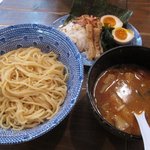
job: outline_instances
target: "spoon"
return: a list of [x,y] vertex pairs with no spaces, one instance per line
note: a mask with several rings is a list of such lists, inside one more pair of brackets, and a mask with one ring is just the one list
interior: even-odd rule
[[144,149],[146,150],[150,150],[150,128],[145,117],[145,111],[144,111],[140,114],[138,114],[134,113],[134,115],[136,118],[140,129],[144,144]]

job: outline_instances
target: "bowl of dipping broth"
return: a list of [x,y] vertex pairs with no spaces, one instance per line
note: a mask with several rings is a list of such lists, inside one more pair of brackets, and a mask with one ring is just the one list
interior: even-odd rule
[[89,71],[87,85],[87,91],[92,108],[95,115],[98,120],[103,127],[112,133],[120,137],[128,139],[140,139],[141,137],[140,130],[136,120],[132,112],[139,114],[143,111],[145,111],[147,120],[150,125],[150,60],[149,62],[150,56],[150,48],[139,46],[122,46],[120,47],[114,48],[104,53],[92,66]]

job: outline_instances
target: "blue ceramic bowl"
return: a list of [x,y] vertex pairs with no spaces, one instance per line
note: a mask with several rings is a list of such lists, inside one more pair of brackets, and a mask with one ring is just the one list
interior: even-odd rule
[[51,130],[61,122],[69,113],[75,104],[79,95],[81,88],[83,80],[83,68],[81,56],[76,47],[71,41],[70,39],[51,26],[49,27],[43,25],[33,24],[23,24],[19,25],[16,25],[5,28],[0,30],[0,53],[1,55],[15,49],[22,47],[28,47],[32,46],[40,48],[43,52],[46,52],[53,51],[58,54],[59,54],[59,60],[66,65],[69,71],[69,78],[67,84],[68,89],[66,98],[58,113],[51,119],[33,128],[20,131],[15,131],[11,129],[7,130],[0,128],[0,144],[14,144],[29,141],[38,137],[46,133]]

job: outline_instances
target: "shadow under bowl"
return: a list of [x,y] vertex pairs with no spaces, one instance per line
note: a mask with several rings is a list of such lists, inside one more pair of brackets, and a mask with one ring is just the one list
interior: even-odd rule
[[121,47],[114,48],[107,51],[102,54],[100,58],[97,59],[90,69],[88,75],[87,88],[87,92],[89,97],[90,103],[92,107],[94,114],[102,126],[110,132],[122,138],[129,139],[141,139],[141,136],[129,134],[120,130],[116,128],[104,119],[104,118],[99,111],[96,104],[95,99],[93,96],[93,90],[96,82],[99,76],[102,72],[106,70],[110,67],[120,64],[133,64],[144,67],[150,69],[150,48],[148,48],[141,46],[119,46]]

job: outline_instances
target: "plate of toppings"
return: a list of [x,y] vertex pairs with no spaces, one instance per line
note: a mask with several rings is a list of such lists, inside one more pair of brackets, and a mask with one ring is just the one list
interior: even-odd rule
[[79,0],[75,0],[72,8],[70,13],[57,19],[57,20],[52,23],[52,26],[63,32],[65,34],[75,43],[82,56],[83,64],[86,66],[90,66],[94,63],[97,58],[99,58],[102,53],[112,48],[123,45],[142,45],[142,39],[140,34],[136,28],[131,24],[127,21],[132,14],[132,12],[128,10],[125,10],[109,4],[102,0],[100,1],[97,0],[89,4],[86,0],[81,1]]

